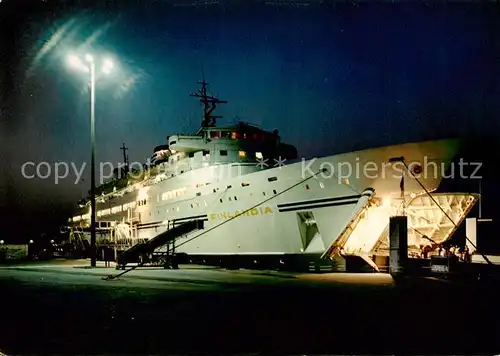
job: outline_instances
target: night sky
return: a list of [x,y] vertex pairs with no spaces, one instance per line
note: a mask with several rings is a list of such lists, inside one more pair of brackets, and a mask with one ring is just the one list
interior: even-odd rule
[[201,6],[173,6],[171,2],[146,0],[137,4],[113,1],[93,7],[72,5],[70,1],[3,0],[0,4],[1,62],[0,146],[3,162],[0,166],[0,224],[20,224],[18,233],[12,228],[1,234],[7,238],[28,239],[41,229],[58,224],[61,219],[89,189],[89,178],[76,185],[74,173],[57,185],[53,179],[23,179],[20,166],[25,162],[72,162],[79,167],[90,160],[89,105],[85,74],[69,70],[65,60],[70,52],[112,55],[117,65],[112,75],[98,77],[96,96],[97,161],[121,162],[120,146],[124,141],[129,148],[130,160],[144,162],[156,145],[163,144],[168,134],[196,131],[201,120],[201,106],[188,94],[197,89],[197,81],[201,78],[200,62],[215,94],[230,102],[218,110],[224,117],[219,123],[234,123],[237,119],[257,124],[269,130],[278,129],[283,140],[296,146],[301,157],[324,155],[360,148],[441,137],[488,136],[490,141],[481,138],[482,147],[495,143],[500,125],[500,16],[497,6],[457,2],[451,5],[402,2],[367,3],[309,2],[310,6],[268,5],[261,1]]

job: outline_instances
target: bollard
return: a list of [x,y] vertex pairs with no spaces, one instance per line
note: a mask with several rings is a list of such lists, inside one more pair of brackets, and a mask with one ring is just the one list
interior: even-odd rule
[[394,216],[390,217],[389,232],[390,253],[389,260],[389,271],[392,276],[400,276],[404,274],[406,268],[408,256],[408,241],[407,216]]

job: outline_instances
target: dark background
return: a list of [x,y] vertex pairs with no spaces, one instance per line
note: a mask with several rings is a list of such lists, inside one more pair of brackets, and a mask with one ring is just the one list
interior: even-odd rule
[[[83,181],[76,184],[74,174],[56,184],[50,179],[24,179],[20,167],[25,162],[73,162],[78,166],[89,161],[88,99],[84,77],[66,68],[64,58],[72,51],[110,52],[117,59],[118,67],[113,75],[98,82],[96,108],[98,161],[121,162],[120,144],[127,143],[131,161],[144,162],[154,147],[165,142],[165,137],[171,133],[196,130],[200,120],[200,107],[189,95],[196,87],[202,59],[207,79],[221,98],[230,102],[219,110],[224,117],[219,123],[231,123],[237,117],[271,130],[277,128],[285,141],[297,146],[301,157],[325,155],[361,148],[444,137],[462,137],[468,142],[460,156],[482,163],[483,217],[496,217],[496,188],[499,117],[500,17],[497,4],[464,2],[450,3],[400,2],[374,3],[354,2],[288,2],[280,5],[257,1],[222,1],[214,5],[195,4],[184,1],[53,1],[3,0],[0,4],[0,82],[0,146],[2,161],[0,165],[0,219],[3,240],[24,242],[44,231],[54,231],[71,213],[76,201],[86,194],[89,186],[86,169]],[[478,180],[452,181],[443,182],[443,189],[478,192]],[[488,248],[495,248],[495,228],[488,236]]]

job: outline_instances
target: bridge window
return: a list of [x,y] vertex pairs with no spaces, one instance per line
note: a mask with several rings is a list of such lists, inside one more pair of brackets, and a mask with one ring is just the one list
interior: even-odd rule
[[220,138],[221,135],[220,131],[211,131],[210,134],[210,138]]
[[227,154],[227,150],[220,150],[220,155],[223,156],[227,156],[228,152]]
[[210,154],[210,151],[206,150],[203,151],[203,156],[206,156]]
[[246,152],[244,151],[239,151],[238,153],[239,157],[246,157]]
[[194,157],[194,152],[190,152],[188,155],[189,159],[190,158]]
[[263,159],[263,156],[261,152],[255,152],[255,157],[258,159]]

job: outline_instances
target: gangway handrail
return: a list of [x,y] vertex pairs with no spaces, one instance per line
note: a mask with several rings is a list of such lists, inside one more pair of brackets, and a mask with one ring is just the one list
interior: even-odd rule
[[195,230],[203,229],[203,220],[193,220],[186,222],[165,231],[159,234],[146,242],[141,242],[136,244],[121,254],[118,259],[118,265],[123,265],[134,260],[141,255],[152,253],[157,249]]

